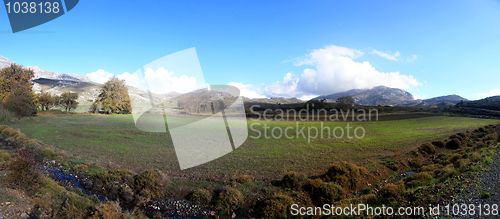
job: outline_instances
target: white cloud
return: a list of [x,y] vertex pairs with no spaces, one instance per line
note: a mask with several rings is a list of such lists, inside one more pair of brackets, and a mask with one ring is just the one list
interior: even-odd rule
[[112,73],[107,72],[102,69],[100,69],[95,72],[93,72],[85,75],[92,81],[98,83],[103,84],[109,80],[110,78],[114,76],[114,74]]
[[136,74],[131,74],[127,72],[124,73],[117,76],[117,78],[121,80],[125,80],[125,81],[127,85],[142,89],[142,90],[146,90],[146,88],[143,84],[143,80]]
[[487,97],[500,95],[500,89],[494,89],[492,90],[488,93],[478,93],[478,96],[483,97]]
[[[151,68],[147,68],[143,76],[138,75],[135,73],[131,73],[125,72],[117,76],[118,79],[125,80],[126,84],[143,90],[148,90],[154,93],[158,94],[162,94],[174,91],[180,93],[186,93],[203,87],[203,85],[197,84],[196,78],[183,75],[178,77],[174,76],[174,72],[165,69],[162,67],[155,71]],[[102,84],[109,80],[114,74],[105,71],[101,69],[97,71],[92,73],[87,74],[86,76],[93,81]]]
[[243,96],[249,98],[264,98],[267,96],[263,95],[262,96],[262,91],[258,89],[253,87],[253,85],[249,84],[245,84],[238,82],[230,82],[229,85],[236,87],[240,90],[240,96]]
[[416,55],[412,55],[412,56],[407,58],[407,62],[412,62],[417,60],[418,58],[418,56]]
[[266,94],[269,96],[295,97],[300,93],[297,89],[297,84],[299,80],[295,75],[291,73],[287,73],[285,77],[284,78],[283,82],[278,81],[265,88]]
[[332,45],[324,48],[314,50],[304,58],[297,61],[296,66],[309,65],[313,65],[315,69],[306,68],[300,77],[290,73],[285,76],[283,81],[278,81],[265,88],[267,95],[275,96],[294,97],[306,95],[323,95],[336,93],[354,89],[372,88],[381,85],[394,88],[400,88],[404,90],[411,90],[411,87],[416,87],[421,85],[415,77],[411,76],[403,75],[398,72],[388,72],[386,73],[377,71],[369,62],[357,62],[353,60],[362,56],[363,52],[356,50]]
[[299,99],[305,101],[311,100],[312,99],[318,96],[319,95],[304,95],[298,98]]
[[381,52],[374,49],[373,49],[372,53],[373,53],[387,59],[395,61],[399,61],[397,57],[401,56],[400,55],[399,51],[395,51],[397,52],[393,55],[392,55],[388,53]]
[[172,92],[185,93],[190,92],[201,87],[195,83],[197,82],[195,77],[189,77],[185,75],[182,75],[178,77],[174,76],[174,72],[167,70],[161,67],[155,71],[148,67],[144,73],[144,78],[146,81],[150,91],[157,94],[162,94]]
[[425,95],[421,96],[416,94],[413,94],[415,100],[421,99],[423,99],[421,100],[426,99],[427,96]]

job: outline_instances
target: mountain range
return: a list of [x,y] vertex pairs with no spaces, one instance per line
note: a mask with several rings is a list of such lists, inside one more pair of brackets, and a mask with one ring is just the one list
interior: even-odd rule
[[[383,86],[379,86],[369,89],[355,89],[343,92],[320,96],[312,99],[324,99],[333,102],[339,98],[345,96],[351,96],[356,102],[356,104],[365,105],[370,105],[417,106],[421,107],[432,106],[450,106],[462,102],[467,102],[468,100],[457,95],[441,96],[423,100],[415,100],[412,94],[404,90],[396,88],[391,88]],[[36,66],[23,66],[23,68],[33,70],[35,76],[32,80],[34,84],[33,88],[35,92],[45,91],[54,94],[59,95],[64,92],[79,92],[79,103],[92,102],[97,96],[100,90],[100,84],[91,81],[88,77],[75,74],[60,74],[52,72]],[[273,97],[271,98],[260,98],[256,99],[244,98],[244,102],[254,102],[276,104],[286,104],[301,103],[305,101],[294,98]],[[149,98],[148,93],[138,88],[128,86],[131,100],[135,102],[148,102]],[[175,99],[181,94],[172,92],[167,94],[152,94],[153,100],[162,102]],[[0,69],[16,63],[0,55]]]
[[412,94],[404,90],[397,88],[391,88],[384,86],[377,86],[370,89],[355,89],[343,92],[327,95],[319,96],[312,99],[322,99],[327,100],[334,101],[341,97],[350,96],[354,99],[356,104],[376,106],[379,105],[408,106],[421,106],[421,107],[434,105],[437,106],[447,106],[454,105],[462,101],[469,101],[464,98],[457,95],[453,95],[443,96],[427,99],[421,100],[415,100]]

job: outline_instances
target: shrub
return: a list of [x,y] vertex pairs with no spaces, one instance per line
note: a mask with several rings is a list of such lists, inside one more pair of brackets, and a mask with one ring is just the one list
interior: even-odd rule
[[474,151],[475,150],[482,148],[487,147],[487,145],[485,143],[481,142],[477,142],[474,147]]
[[462,154],[457,153],[453,155],[449,160],[450,163],[454,163],[458,160],[462,158]]
[[240,176],[237,180],[237,182],[242,183],[240,184],[244,184],[247,183],[251,181],[251,179],[249,175],[244,175]]
[[133,184],[133,188],[137,191],[136,192],[148,197],[152,195],[155,196],[159,196],[161,193],[161,187],[162,187],[165,180],[161,178],[167,177],[159,171],[157,170],[147,170],[136,176],[134,176]]
[[94,174],[94,178],[100,179],[101,180],[106,184],[112,182],[119,182],[128,184],[132,184],[133,183],[133,179],[134,173],[128,170],[120,169],[116,169],[118,170],[98,171],[98,172]]
[[205,204],[209,204],[212,198],[210,191],[203,189],[200,188],[193,191],[189,194],[187,198],[191,201],[196,201]]
[[291,171],[289,171],[289,172],[285,174],[282,180],[282,185],[287,188],[289,188],[296,189],[301,187],[303,183],[307,180],[307,176],[304,174]]
[[0,164],[2,163],[10,160],[11,156],[8,151],[2,150],[0,150]]
[[41,147],[41,146],[36,140],[30,139],[32,140],[28,140],[26,143],[26,146],[28,149],[35,150]]
[[[0,133],[5,129],[10,127],[6,125],[5,125],[0,125]],[[0,107],[1,109],[1,104]]]
[[420,168],[422,166],[422,162],[419,158],[415,158],[411,160],[408,163],[410,167],[415,168]]
[[475,152],[471,152],[473,153],[469,156],[472,162],[477,162],[481,157],[480,153],[476,151],[473,151]]
[[455,173],[455,171],[452,166],[451,164],[441,168],[439,168],[433,171],[437,178],[438,178],[442,181],[451,176]]
[[232,188],[228,188],[219,194],[219,200],[222,207],[228,210],[234,210],[238,209],[242,206],[244,199],[243,195],[239,190]]
[[430,164],[432,165],[426,165],[421,167],[420,170],[422,172],[431,172],[435,170],[436,168],[434,164]]
[[345,198],[346,192],[341,186],[336,184],[332,182],[326,183],[328,182],[324,182],[313,195],[313,198],[315,202],[323,204],[328,203],[330,204]]
[[467,159],[458,159],[457,161],[453,163],[454,167],[454,168],[459,169],[465,167],[467,164]]
[[75,165],[73,168],[74,171],[81,174],[84,173],[88,172],[88,166],[84,164],[78,164],[80,165]]
[[9,127],[4,129],[3,129],[1,133],[4,136],[8,137],[12,137],[19,132],[17,132],[17,131]]
[[497,135],[495,134],[487,134],[489,135],[484,136],[483,141],[486,142],[490,141],[491,139],[491,141],[496,142],[497,140]]
[[94,219],[103,218],[120,218],[122,214],[122,211],[118,203],[112,202],[104,202],[106,203],[102,203],[97,206],[96,206],[94,214],[91,218],[96,218]]
[[[73,218],[77,219],[84,218],[88,218],[87,212],[88,213],[87,209],[79,209],[73,205],[68,203],[68,201],[65,201],[59,210],[56,210],[55,214],[54,212],[54,218]],[[100,215],[101,216],[104,218],[104,216]],[[107,215],[105,216],[109,216],[111,215]]]
[[456,134],[464,139],[468,137],[467,136],[465,133],[461,132],[459,133]]
[[383,202],[388,203],[394,201],[398,201],[401,197],[405,195],[404,189],[401,183],[399,186],[392,183],[388,183],[388,184],[380,188],[379,192],[379,196],[382,200]]
[[364,203],[372,205],[377,203],[377,198],[375,194],[369,194],[362,196],[362,203]]
[[285,195],[274,195],[274,196],[266,200],[259,204],[259,206],[256,211],[256,215],[255,216],[259,218],[286,218],[290,217],[291,212],[289,210],[294,200],[290,197]]
[[433,178],[431,174],[427,172],[423,172],[419,173],[415,173],[405,178],[405,184],[409,187],[415,187],[424,185],[430,182],[432,179]]
[[424,152],[428,154],[433,154],[435,153],[435,149],[434,146],[430,143],[426,143],[422,144],[419,148],[418,147],[419,151]]
[[452,149],[456,149],[460,148],[461,144],[461,141],[459,139],[455,138],[453,138],[453,139],[446,143],[446,148]]
[[50,148],[47,147],[43,149],[39,151],[38,150],[38,154],[46,158],[51,159],[52,159],[54,155],[55,155],[53,150]]
[[354,164],[346,162],[337,162],[333,164],[332,164],[330,168],[328,170],[327,175],[330,179],[331,181],[336,182],[341,185],[345,187],[351,188],[355,188],[357,185],[358,180],[360,176],[366,174],[366,168],[360,167]]
[[41,172],[34,166],[33,154],[31,152],[24,150],[20,150],[14,157],[14,158],[6,167],[12,171],[11,175],[9,175],[9,179],[16,185],[23,189],[30,194],[34,193],[39,186],[40,180],[42,176]]

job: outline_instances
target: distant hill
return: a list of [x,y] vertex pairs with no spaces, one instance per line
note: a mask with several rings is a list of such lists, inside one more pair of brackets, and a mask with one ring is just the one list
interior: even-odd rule
[[379,105],[410,106],[426,107],[431,106],[452,106],[462,101],[466,102],[468,100],[460,96],[456,95],[451,95],[436,97],[428,99],[420,100],[415,100],[412,94],[408,92],[401,89],[395,88],[391,88],[383,86],[378,86],[371,89],[355,89],[344,92],[327,95],[320,96],[313,99],[324,99],[334,101],[341,97],[346,96],[351,96],[357,102],[355,104],[376,106]]
[[500,96],[494,96],[486,98],[480,100],[464,102],[461,102],[457,104],[458,107],[471,108],[486,109],[491,110],[500,111]]
[[356,104],[365,105],[370,105],[374,106],[379,105],[400,105],[410,103],[415,101],[412,94],[401,89],[395,88],[391,88],[384,86],[378,86],[371,89],[355,89],[344,92],[321,96],[312,99],[323,99],[336,100],[341,97],[346,96],[351,96],[356,102]]
[[[34,74],[35,74],[34,79],[44,78],[48,79],[57,80],[69,81],[80,82],[87,82],[92,83],[92,82],[88,77],[80,75],[74,74],[60,74],[52,72],[49,71],[44,69],[37,66],[23,66],[23,68],[33,70]],[[0,69],[6,67],[10,66],[12,64],[18,64],[2,56],[0,56]]]
[[422,100],[415,100],[415,103],[411,105],[422,106],[429,106],[433,105],[440,106],[452,106],[463,101],[464,102],[470,101],[469,100],[460,96],[456,95],[446,95],[448,96],[443,96]]
[[252,99],[248,98],[244,98],[244,102],[247,103],[259,103],[278,104],[289,104],[302,103],[306,102],[296,98],[272,97],[270,97],[272,98],[256,98]]

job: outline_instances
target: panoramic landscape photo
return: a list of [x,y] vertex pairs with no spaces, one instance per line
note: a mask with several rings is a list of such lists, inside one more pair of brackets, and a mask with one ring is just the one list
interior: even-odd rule
[[500,1],[443,1],[439,2],[357,1],[112,1],[96,2],[68,0],[22,2],[5,0],[0,23],[0,171],[0,218],[348,218],[498,218],[500,202],[500,61]]

